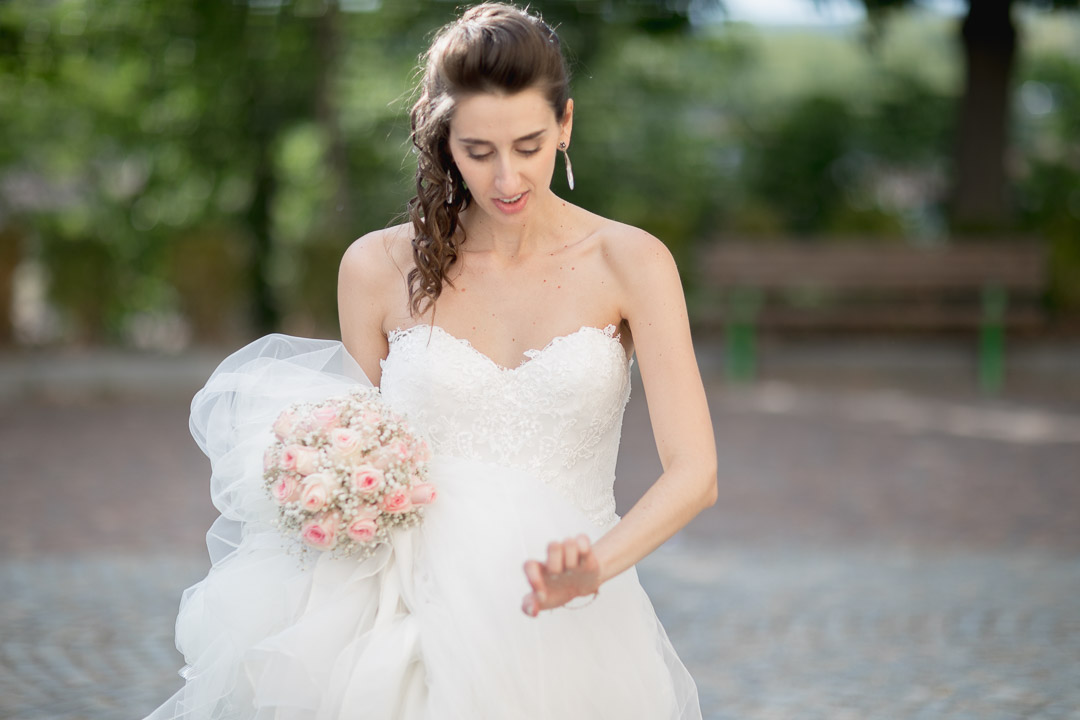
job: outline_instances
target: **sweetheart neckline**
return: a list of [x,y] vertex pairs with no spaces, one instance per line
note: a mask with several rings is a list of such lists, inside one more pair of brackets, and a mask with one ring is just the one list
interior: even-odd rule
[[469,339],[454,335],[439,325],[417,324],[404,328],[394,328],[387,334],[388,344],[398,337],[404,335],[417,328],[431,328],[439,331],[445,336],[467,348],[502,373],[513,373],[529,365],[539,357],[559,342],[578,335],[587,330],[599,332],[604,337],[615,342],[618,346],[624,360],[628,363],[632,362],[632,357],[627,359],[625,349],[621,342],[621,333],[616,333],[616,325],[610,323],[602,328],[589,325],[582,325],[577,331],[553,337],[546,345],[538,349],[528,349],[522,352],[524,359],[515,367],[508,367],[500,364],[474,346]]

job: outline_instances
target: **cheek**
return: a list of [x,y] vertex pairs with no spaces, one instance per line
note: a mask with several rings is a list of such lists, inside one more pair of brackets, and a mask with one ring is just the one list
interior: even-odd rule
[[470,189],[478,189],[483,187],[486,182],[485,176],[486,174],[482,164],[472,160],[464,159],[459,162],[455,158],[455,163],[459,174]]

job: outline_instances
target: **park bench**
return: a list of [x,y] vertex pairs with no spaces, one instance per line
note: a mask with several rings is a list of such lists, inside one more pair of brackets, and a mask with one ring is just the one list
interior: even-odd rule
[[1027,237],[1011,241],[967,242],[941,247],[921,247],[864,242],[723,241],[702,248],[697,265],[699,296],[697,323],[724,328],[727,375],[734,380],[752,380],[756,371],[756,329],[763,327],[785,330],[902,331],[926,330],[971,331],[976,334],[978,383],[986,393],[998,392],[1004,379],[1004,339],[1006,329],[1036,328],[1046,322],[1041,300],[1049,279],[1045,246]]

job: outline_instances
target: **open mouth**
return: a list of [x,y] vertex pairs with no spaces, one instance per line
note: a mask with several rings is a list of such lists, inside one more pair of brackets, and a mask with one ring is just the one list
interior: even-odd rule
[[514,196],[495,198],[495,204],[498,209],[504,213],[513,214],[523,210],[528,201],[529,195],[529,191],[524,191]]

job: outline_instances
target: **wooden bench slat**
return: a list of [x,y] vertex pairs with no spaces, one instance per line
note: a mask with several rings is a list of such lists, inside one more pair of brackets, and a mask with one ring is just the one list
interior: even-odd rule
[[[870,330],[969,330],[979,327],[983,320],[981,313],[973,309],[923,308],[912,310],[891,308],[874,311],[864,309],[844,310],[804,311],[782,308],[765,308],[755,316],[755,322],[759,327],[775,329]],[[1002,326],[1012,329],[1034,329],[1045,326],[1046,320],[1043,313],[1034,308],[1015,308],[1007,311],[1002,319]],[[697,314],[696,321],[701,324],[725,324],[735,319],[721,309]]]
[[1039,245],[1009,245],[955,246],[943,248],[887,247],[756,245],[723,243],[712,246],[703,252],[701,270],[705,281],[727,285],[748,285],[769,289],[790,287],[881,288],[977,288],[989,283],[1016,290],[1038,290],[1045,286],[1047,275],[1046,251]]

